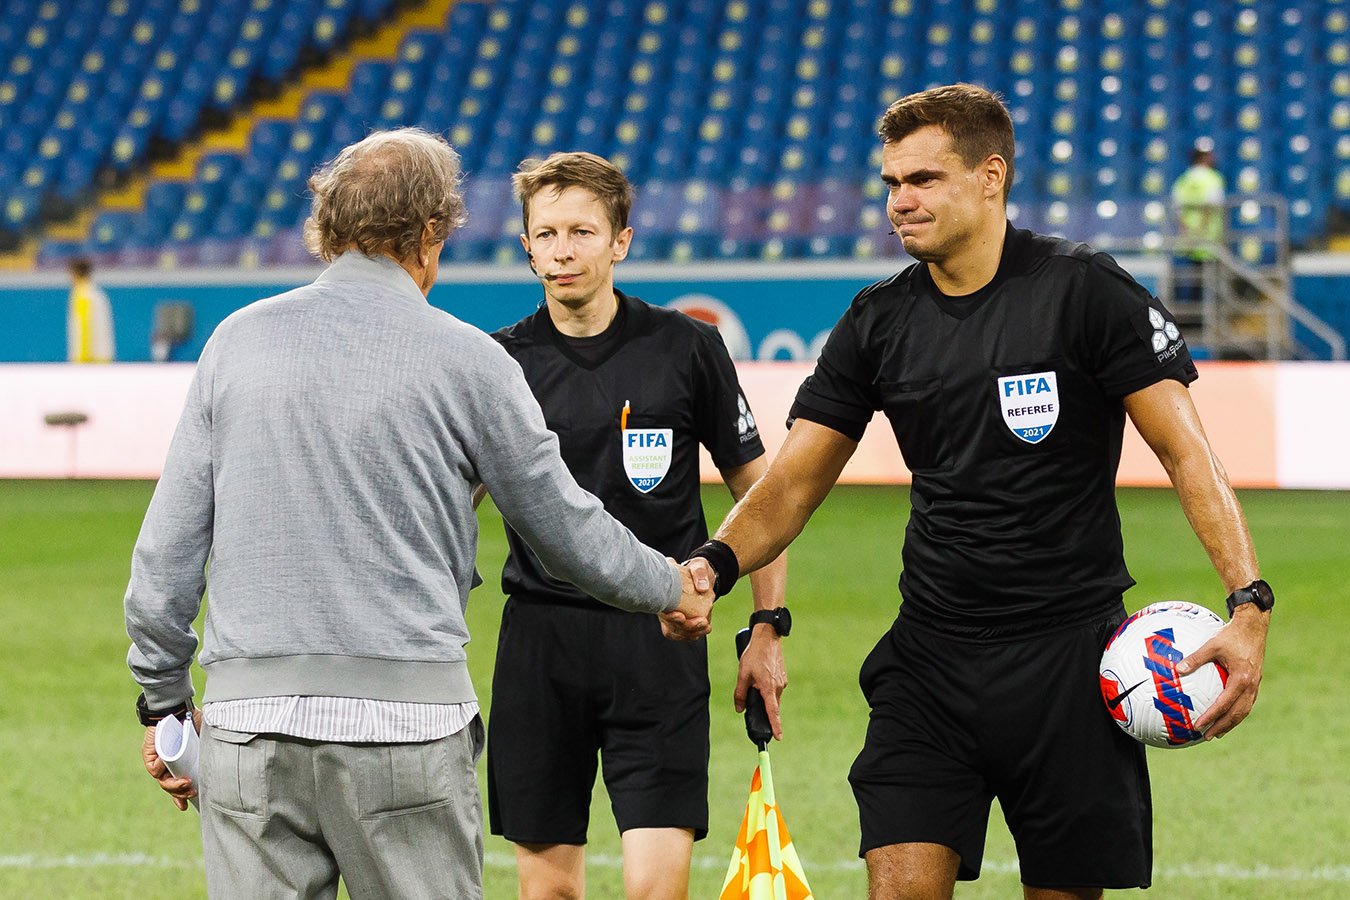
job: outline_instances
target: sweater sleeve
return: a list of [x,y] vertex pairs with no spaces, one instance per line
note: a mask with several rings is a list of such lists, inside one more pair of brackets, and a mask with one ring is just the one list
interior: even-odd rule
[[472,461],[504,519],[525,540],[551,575],[574,584],[585,593],[618,608],[638,612],[662,612],[674,609],[680,601],[681,576],[662,554],[640,543],[633,533],[606,512],[598,499],[579,487],[561,459],[557,438],[548,428],[518,364],[499,346],[492,344],[489,359],[466,401],[477,430]]
[[132,642],[127,659],[136,681],[141,685],[150,708],[170,707],[194,696],[189,669],[199,641],[192,625],[200,609],[206,585],[205,567],[212,545],[214,506],[211,434],[210,379],[212,353],[208,342],[190,386],[186,403],[170,446],[163,472],[153,495],[133,551],[130,581],[123,601],[127,632]]

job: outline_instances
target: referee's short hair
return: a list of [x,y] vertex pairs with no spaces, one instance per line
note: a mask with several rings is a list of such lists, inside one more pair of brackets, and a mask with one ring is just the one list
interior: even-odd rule
[[1013,123],[1000,95],[975,85],[960,83],[934,88],[902,97],[891,104],[882,117],[878,132],[884,143],[899,141],[923,127],[937,125],[951,137],[953,149],[971,169],[992,154],[999,154],[1007,163],[1007,174],[1003,190],[1005,203],[1012,183],[1015,145]]
[[634,189],[620,169],[604,158],[587,151],[555,152],[544,159],[531,158],[524,160],[512,178],[514,190],[522,208],[522,218],[525,234],[529,234],[529,207],[531,199],[541,191],[547,189],[556,195],[571,187],[584,188],[596,196],[604,207],[612,230],[611,239],[628,227],[628,220],[634,198]]
[[386,255],[403,262],[418,253],[425,225],[432,223],[433,238],[439,242],[467,220],[461,185],[460,157],[443,138],[416,127],[375,132],[342,150],[336,158],[316,171],[307,183],[313,196],[311,214],[304,224],[304,241],[310,252],[327,262],[353,247],[368,256]]

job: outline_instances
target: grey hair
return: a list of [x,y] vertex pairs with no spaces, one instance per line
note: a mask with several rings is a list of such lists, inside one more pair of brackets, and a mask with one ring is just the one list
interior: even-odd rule
[[313,197],[311,213],[304,224],[304,243],[311,253],[328,262],[353,247],[368,256],[386,255],[402,262],[417,257],[425,228],[430,222],[435,242],[440,242],[468,219],[461,189],[460,157],[444,138],[415,127],[373,132],[360,141],[344,148],[335,159],[316,170],[307,183]]

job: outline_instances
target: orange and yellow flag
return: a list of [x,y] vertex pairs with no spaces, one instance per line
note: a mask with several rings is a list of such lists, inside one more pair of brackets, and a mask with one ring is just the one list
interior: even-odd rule
[[759,764],[752,778],[749,801],[719,900],[813,900],[801,863],[775,800],[768,751],[760,751]]

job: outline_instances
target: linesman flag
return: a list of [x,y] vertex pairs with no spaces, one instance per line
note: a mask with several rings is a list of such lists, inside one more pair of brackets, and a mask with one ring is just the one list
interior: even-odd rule
[[719,900],[814,900],[803,869],[775,799],[768,751],[760,749],[759,762],[752,778],[748,804]]

